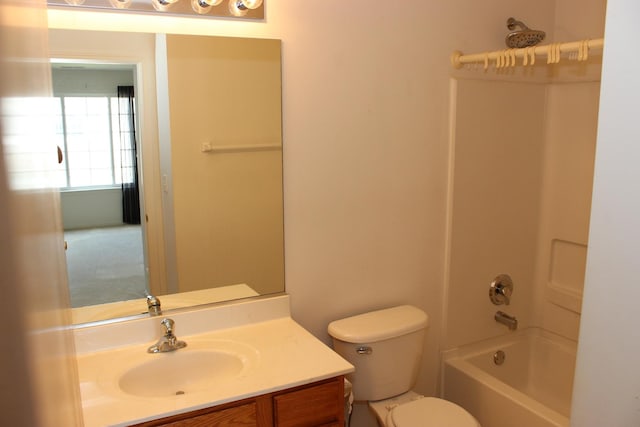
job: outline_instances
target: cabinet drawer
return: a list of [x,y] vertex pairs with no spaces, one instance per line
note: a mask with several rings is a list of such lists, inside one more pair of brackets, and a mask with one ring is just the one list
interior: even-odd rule
[[274,396],[274,411],[275,425],[279,427],[314,426],[337,425],[343,425],[343,398],[343,380],[339,378],[322,384],[285,393]]

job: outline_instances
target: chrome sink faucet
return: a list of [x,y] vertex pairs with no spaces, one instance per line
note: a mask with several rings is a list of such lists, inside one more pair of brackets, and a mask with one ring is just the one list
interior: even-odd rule
[[161,325],[164,329],[164,334],[157,343],[149,347],[147,351],[150,353],[158,353],[169,352],[177,350],[183,348],[187,346],[186,342],[177,339],[177,338],[174,334],[174,322],[171,318],[166,318],[161,321]]
[[161,304],[160,299],[152,295],[148,295],[146,298],[148,308],[148,312],[150,316],[157,316],[161,314],[162,314]]

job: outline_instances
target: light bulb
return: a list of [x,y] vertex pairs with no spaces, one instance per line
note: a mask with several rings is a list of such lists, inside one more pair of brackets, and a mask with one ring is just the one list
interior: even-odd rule
[[263,1],[264,0],[241,0],[245,7],[249,9],[256,9],[262,5]]
[[155,9],[159,11],[164,11],[162,12],[169,10],[170,6],[178,0],[151,0],[152,5]]
[[111,5],[116,8],[121,9],[125,9],[130,7],[132,2],[132,0],[110,0]]
[[212,6],[216,6],[220,4],[223,0],[191,0],[192,9],[196,12],[200,14],[205,14],[210,11]]
[[229,12],[234,16],[240,17],[245,16],[248,12],[249,9],[243,4],[242,0],[230,0],[229,3]]

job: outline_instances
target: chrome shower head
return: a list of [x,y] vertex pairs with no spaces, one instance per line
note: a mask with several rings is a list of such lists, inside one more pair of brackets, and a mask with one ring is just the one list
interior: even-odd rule
[[[505,41],[508,48],[523,48],[536,45],[544,39],[546,35],[544,31],[534,30],[529,29],[524,23],[513,18],[509,18],[507,22],[507,28],[513,31],[506,36]],[[520,30],[514,31],[516,27],[520,27]]]

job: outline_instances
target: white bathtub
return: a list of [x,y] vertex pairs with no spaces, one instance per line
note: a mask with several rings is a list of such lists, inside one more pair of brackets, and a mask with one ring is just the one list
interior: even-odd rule
[[[459,404],[473,414],[483,427],[568,427],[576,352],[576,343],[543,330],[535,328],[528,328],[502,337],[481,342],[444,352],[442,389],[444,398]],[[506,355],[503,365],[494,364],[494,354],[501,349]]]

